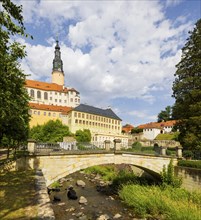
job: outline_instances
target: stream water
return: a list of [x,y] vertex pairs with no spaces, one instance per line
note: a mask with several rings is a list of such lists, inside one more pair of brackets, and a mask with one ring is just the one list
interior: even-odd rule
[[[80,172],[76,172],[66,177],[64,182],[63,182],[59,192],[51,192],[50,197],[53,205],[53,209],[55,214],[56,220],[74,220],[78,219],[83,220],[96,220],[102,215],[107,215],[109,219],[114,219],[129,220],[138,219],[134,217],[134,213],[122,203],[118,196],[114,195],[107,195],[101,192],[98,192],[96,187],[97,183],[90,180],[89,176]],[[78,198],[77,200],[69,200],[67,196],[67,188],[72,184],[77,194]],[[76,185],[76,180],[83,180],[86,184],[84,188]],[[80,196],[84,196],[87,200],[87,204],[79,204],[79,200]],[[62,200],[58,202],[53,201],[55,195],[59,197]],[[107,219],[106,217],[101,219]]]

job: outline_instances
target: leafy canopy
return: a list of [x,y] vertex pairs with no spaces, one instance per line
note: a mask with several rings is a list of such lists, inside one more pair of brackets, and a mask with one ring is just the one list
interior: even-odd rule
[[89,129],[86,129],[82,130],[77,130],[75,134],[75,139],[76,137],[77,142],[90,142],[91,140],[91,133]]
[[193,31],[190,31],[190,36],[187,40],[186,44],[182,49],[182,55],[181,60],[176,66],[175,80],[173,84],[173,96],[175,99],[175,103],[173,107],[173,114],[174,118],[178,120],[177,127],[180,131],[179,140],[182,145],[185,149],[200,151],[201,149],[201,18],[196,23]]
[[29,36],[25,32],[25,28],[23,22],[22,7],[16,5],[9,0],[1,0],[0,23],[0,58],[1,62],[0,69],[0,142],[1,146],[5,144],[10,145],[15,145],[15,144],[26,140],[28,136],[28,130],[29,116],[28,112],[29,108],[28,105],[29,97],[26,90],[24,86],[25,82],[25,75],[20,67],[19,60],[25,57],[24,46],[15,40],[17,36]]
[[159,122],[172,120],[172,107],[171,106],[167,106],[164,111],[163,109],[158,115],[158,120],[157,121]]
[[43,125],[37,125],[30,129],[30,135],[29,133],[30,138],[35,139],[36,141],[48,143],[62,142],[63,141],[63,137],[72,135],[70,131],[68,126],[61,124],[63,123],[59,120],[57,120],[55,121],[51,120],[49,121]]

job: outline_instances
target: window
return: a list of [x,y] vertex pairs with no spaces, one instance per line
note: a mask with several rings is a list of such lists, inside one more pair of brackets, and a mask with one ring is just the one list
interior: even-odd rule
[[56,113],[53,113],[53,117],[57,116],[56,115]]
[[46,92],[44,92],[44,99],[47,100],[48,98],[48,93]]
[[34,98],[34,90],[32,88],[30,91],[30,96]]
[[37,91],[37,98],[41,99],[41,92],[39,91]]
[[51,113],[49,111],[48,116],[51,116]]
[[77,117],[77,112],[74,112],[74,117]]
[[50,100],[52,100],[52,97],[50,97]]
[[43,116],[46,116],[46,112],[42,113],[45,115]]
[[55,92],[55,95],[57,95],[57,92]]
[[38,111],[38,115],[40,115],[40,111]]
[[79,120],[75,119],[75,123],[78,123],[78,121]]
[[73,102],[73,98],[72,99],[71,97],[70,102]]
[[57,99],[55,99],[55,102],[57,102]]
[[61,99],[59,99],[60,104],[61,103]]
[[32,110],[30,110],[27,112],[31,115],[32,114]]

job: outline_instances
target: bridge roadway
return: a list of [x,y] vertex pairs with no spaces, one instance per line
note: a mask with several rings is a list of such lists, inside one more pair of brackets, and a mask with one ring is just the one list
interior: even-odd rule
[[[165,156],[161,156],[147,155],[137,154],[122,152],[82,152],[78,151],[70,152],[68,151],[67,153],[53,152],[48,154],[35,154],[27,158],[26,165],[33,169],[41,169],[46,181],[46,185],[48,186],[55,181],[61,178],[77,171],[83,169],[96,165],[111,164],[128,164],[136,166],[147,171],[151,173],[160,174],[164,166],[167,167],[172,157]],[[173,165],[177,165],[177,158],[173,158]]]

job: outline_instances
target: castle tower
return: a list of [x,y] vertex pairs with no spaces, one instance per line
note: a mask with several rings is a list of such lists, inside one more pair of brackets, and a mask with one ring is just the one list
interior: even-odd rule
[[60,41],[56,40],[55,52],[55,56],[53,60],[53,64],[52,79],[52,83],[57,83],[55,84],[62,85],[63,87],[64,83],[64,76],[63,67],[63,63],[61,59],[61,54],[59,44],[58,44],[59,42]]

